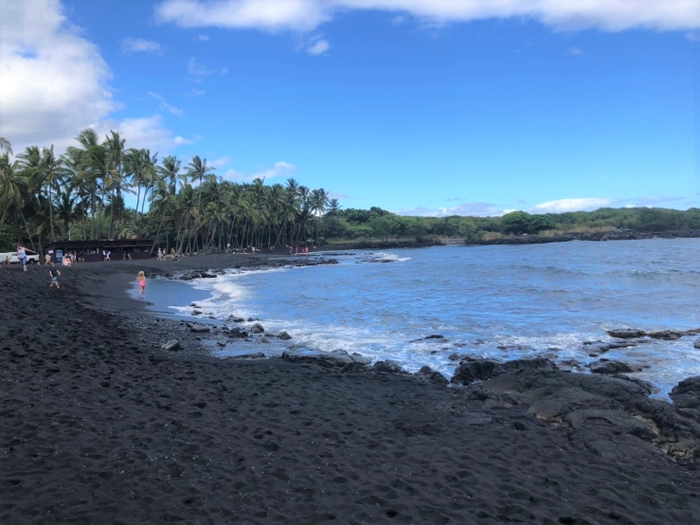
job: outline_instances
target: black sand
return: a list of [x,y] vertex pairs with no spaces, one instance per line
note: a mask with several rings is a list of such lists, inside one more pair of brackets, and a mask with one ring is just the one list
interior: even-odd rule
[[[680,465],[662,452],[603,454],[588,446],[575,429],[538,420],[523,406],[495,407],[467,397],[462,390],[421,383],[399,374],[350,372],[289,363],[279,359],[256,361],[216,360],[200,355],[196,340],[178,324],[145,316],[139,303],[123,292],[139,269],[162,274],[177,263],[90,263],[62,270],[61,290],[50,289],[46,267],[0,269],[0,289],[4,306],[0,314],[0,512],[1,524],[262,523],[416,523],[492,524],[501,523],[574,524],[700,524],[700,477],[693,461]],[[215,256],[184,259],[178,267],[216,268],[238,263],[267,264],[265,257]],[[157,344],[173,337],[182,339],[186,348],[172,357],[159,350]]]

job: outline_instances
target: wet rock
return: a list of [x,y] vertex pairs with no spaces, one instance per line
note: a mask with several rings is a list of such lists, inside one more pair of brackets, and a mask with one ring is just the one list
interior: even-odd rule
[[260,334],[265,332],[264,328],[260,323],[256,323],[250,327],[250,333],[255,334]]
[[637,343],[633,341],[615,342],[591,341],[585,341],[583,344],[585,349],[590,357],[597,357],[602,354],[611,350],[636,346]]
[[453,362],[460,361],[466,357],[464,354],[452,353],[448,358],[449,360]]
[[434,384],[442,386],[445,386],[449,384],[449,381],[440,373],[431,369],[429,366],[425,366],[413,375],[420,382]]
[[386,360],[384,361],[379,361],[373,365],[374,370],[379,372],[394,373],[401,373],[402,371],[401,367],[395,361],[391,360]]
[[229,322],[240,323],[245,322],[245,319],[240,317],[237,317],[232,315],[227,318],[227,319]]
[[590,364],[590,371],[595,374],[606,374],[610,375],[615,374],[623,374],[637,372],[641,371],[641,367],[633,367],[623,362],[610,360],[601,360]]
[[700,376],[695,376],[686,379],[677,384],[671,391],[670,396],[673,401],[674,406],[681,408],[687,408],[700,409]]
[[200,274],[200,278],[215,278],[217,277],[215,274],[203,272]]
[[609,336],[620,339],[632,339],[641,338],[646,336],[646,332],[642,330],[636,329],[615,329],[613,330],[608,330],[607,333]]
[[290,362],[307,364],[315,364],[320,366],[323,368],[340,368],[346,365],[355,363],[345,351],[335,351],[334,352],[328,353],[321,352],[310,354],[298,354],[291,352],[285,352],[282,354],[282,358]]
[[175,351],[180,349],[181,345],[180,341],[176,340],[171,340],[161,345],[161,348],[166,351]]
[[260,343],[265,343],[270,344],[270,340],[266,337],[262,336],[259,340]]
[[496,361],[481,359],[475,359],[467,358],[461,362],[450,381],[451,383],[456,384],[467,385],[475,381],[489,379],[498,364]]
[[350,354],[350,358],[356,363],[357,363],[365,365],[369,365],[371,362],[371,358],[364,356],[356,352],[352,352],[354,353]]
[[665,330],[652,332],[647,333],[648,336],[655,339],[667,340],[668,341],[677,340],[681,338],[686,333],[678,331],[671,330]]
[[253,322],[261,320],[258,318],[254,318],[250,317],[246,320],[249,322]]
[[230,338],[244,338],[248,337],[248,333],[243,329],[239,327],[235,327],[225,332],[226,335]]
[[212,329],[208,326],[197,323],[188,323],[187,326],[192,332],[199,333],[210,332],[211,330]]
[[261,352],[256,352],[258,353],[250,354],[245,354],[231,357],[231,358],[236,359],[262,359],[266,358],[265,354]]
[[284,340],[291,340],[292,338],[290,334],[289,336],[289,333],[285,331],[281,331],[278,336],[279,339]]
[[191,315],[195,316],[202,315],[202,311],[198,310],[193,310],[191,313]]
[[438,334],[435,334],[409,341],[409,343],[424,342],[422,341],[431,342],[447,342],[447,339],[442,335]]
[[695,349],[700,349],[700,339],[696,339],[698,340],[695,340],[693,345]]

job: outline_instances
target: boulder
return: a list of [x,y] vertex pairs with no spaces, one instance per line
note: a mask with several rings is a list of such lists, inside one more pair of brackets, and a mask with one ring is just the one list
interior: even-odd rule
[[245,321],[245,319],[240,317],[235,317],[237,316],[230,315],[227,320],[231,322],[237,323],[241,323]]
[[700,408],[700,376],[695,376],[683,380],[674,387],[669,395],[673,401],[674,406],[681,408],[691,408],[696,409]]
[[445,386],[449,384],[449,381],[440,373],[431,369],[431,368],[427,366],[423,366],[419,371],[414,374],[414,376],[419,382],[439,385],[441,386]]
[[677,340],[681,338],[686,333],[678,331],[670,330],[664,330],[662,331],[656,331],[647,333],[648,336],[655,339],[667,340],[668,341]]
[[694,348],[699,349],[700,349],[700,339],[696,339],[693,344]]
[[585,341],[583,344],[589,356],[596,357],[610,350],[635,346],[637,343],[632,341],[616,342],[590,341]]
[[353,352],[350,356],[350,358],[354,361],[352,362],[358,363],[364,365],[369,365],[371,362],[371,358],[362,355],[356,352]]
[[191,315],[195,316],[202,315],[202,311],[198,310],[193,310],[191,313]]
[[231,338],[244,338],[248,337],[248,333],[243,329],[239,327],[235,327],[225,332],[228,337]]
[[424,342],[422,341],[433,342],[447,342],[447,339],[442,335],[438,334],[435,334],[409,341],[409,343]]
[[335,351],[330,353],[320,352],[311,354],[307,353],[302,354],[298,354],[291,352],[285,352],[282,354],[282,358],[290,362],[308,364],[313,364],[321,366],[323,368],[341,368],[354,362],[346,352],[342,351]]
[[627,328],[629,329],[620,329],[608,330],[607,333],[610,337],[621,339],[633,339],[645,337],[647,334],[643,330],[635,329]]
[[467,385],[475,381],[489,379],[499,363],[495,361],[484,359],[477,359],[467,358],[461,362],[450,381],[451,383],[456,384]]
[[176,340],[171,340],[167,342],[162,344],[161,343],[161,348],[166,351],[175,351],[180,349],[181,345],[180,341]]
[[595,374],[621,374],[637,372],[641,370],[641,367],[633,367],[623,362],[610,360],[601,360],[590,364],[590,371]]
[[255,334],[261,334],[265,332],[264,328],[260,323],[256,323],[250,327],[250,333]]
[[280,340],[288,340],[292,339],[291,335],[289,335],[289,333],[285,331],[281,331],[278,336]]
[[375,363],[373,369],[379,372],[392,373],[401,373],[402,370],[399,364],[394,361],[390,360],[386,360],[384,361],[379,361]]
[[191,332],[199,333],[210,332],[210,327],[208,326],[197,323],[188,323],[187,325]]

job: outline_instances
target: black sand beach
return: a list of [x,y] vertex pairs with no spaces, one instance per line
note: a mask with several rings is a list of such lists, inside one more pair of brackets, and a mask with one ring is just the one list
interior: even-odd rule
[[[404,374],[357,367],[269,360],[218,360],[205,356],[195,336],[182,324],[145,315],[142,305],[124,292],[141,268],[151,275],[184,268],[214,269],[239,264],[285,264],[262,256],[189,257],[179,262],[119,262],[86,264],[62,270],[61,290],[50,289],[46,267],[0,268],[0,289],[4,302],[0,317],[0,524],[260,523],[309,524],[451,523],[456,524],[534,523],[539,524],[700,524],[700,474],[697,469],[698,411],[688,401],[684,410],[664,402],[646,400],[644,387],[623,379],[584,378],[550,369],[546,364],[516,366],[481,383],[460,388],[448,388]],[[183,350],[167,354],[158,346],[169,339],[182,340]]]

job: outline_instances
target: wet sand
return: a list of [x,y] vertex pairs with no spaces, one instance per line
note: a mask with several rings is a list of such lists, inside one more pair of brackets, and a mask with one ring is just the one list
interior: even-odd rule
[[[691,524],[700,522],[700,478],[693,462],[680,465],[662,453],[604,455],[582,444],[575,429],[542,421],[520,406],[499,407],[467,397],[463,390],[418,382],[401,374],[357,372],[290,363],[283,360],[217,360],[204,355],[196,337],[182,324],[145,315],[142,304],[124,292],[141,268],[152,275],[184,268],[214,268],[271,263],[265,256],[188,257],[178,263],[149,261],[94,263],[61,270],[61,290],[50,289],[46,267],[0,268],[0,290],[5,303],[0,315],[0,524],[109,523],[230,523],[347,524],[414,523],[494,524],[501,523],[576,524]],[[158,345],[174,338],[182,341],[183,350],[168,355]]]

